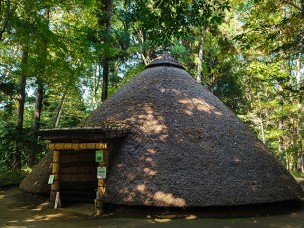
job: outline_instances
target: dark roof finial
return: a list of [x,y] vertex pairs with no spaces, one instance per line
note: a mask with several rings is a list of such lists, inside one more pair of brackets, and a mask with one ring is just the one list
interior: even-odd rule
[[154,59],[151,63],[146,66],[146,69],[149,68],[161,66],[170,66],[186,70],[185,69],[177,60],[176,60],[172,57],[167,53],[167,52],[163,54]]

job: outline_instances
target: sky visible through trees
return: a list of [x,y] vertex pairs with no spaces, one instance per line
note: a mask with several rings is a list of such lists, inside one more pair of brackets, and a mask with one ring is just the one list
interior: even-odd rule
[[177,59],[198,82],[205,86],[238,115],[260,138],[291,172],[298,175],[303,174],[303,95],[304,3],[300,0],[200,0],[196,1],[184,0],[152,1],[116,0],[72,0],[68,1],[50,0],[46,1],[30,0],[0,0],[0,170],[21,169],[35,165],[47,152],[44,144],[32,133],[40,128],[66,127],[75,126],[119,88],[144,69],[145,65],[162,53],[167,52]]

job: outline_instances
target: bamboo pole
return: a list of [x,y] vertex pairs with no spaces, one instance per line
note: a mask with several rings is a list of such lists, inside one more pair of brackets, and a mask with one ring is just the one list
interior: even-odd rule
[[56,151],[61,150],[77,150],[94,149],[107,149],[107,143],[49,143],[48,146],[49,149],[52,150]]
[[104,212],[104,206],[102,200],[102,198],[105,192],[105,179],[98,179],[98,199],[96,199],[96,215],[99,216],[97,215],[102,215]]
[[50,207],[54,208],[55,201],[57,192],[60,192],[60,151],[58,151],[54,150],[53,153],[52,171],[52,175],[54,175],[54,179],[52,184],[51,187],[50,197],[49,206]]

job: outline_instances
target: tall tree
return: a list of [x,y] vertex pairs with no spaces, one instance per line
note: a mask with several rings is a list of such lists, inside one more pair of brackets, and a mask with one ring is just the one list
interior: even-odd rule
[[201,83],[202,77],[202,65],[203,59],[204,47],[206,31],[206,28],[202,27],[201,35],[201,39],[199,49],[198,59],[197,68],[197,74],[196,79],[198,83]]
[[299,56],[296,61],[296,74],[297,90],[298,94],[297,105],[297,116],[298,114],[297,123],[297,133],[296,131],[297,137],[297,145],[298,149],[297,154],[298,159],[297,170],[303,172],[304,170],[303,152],[302,141],[302,101],[301,74],[301,59]]
[[103,57],[101,57],[101,64],[103,68],[103,72],[102,93],[102,102],[106,100],[108,96],[109,73],[110,67],[110,53],[109,53],[111,42],[111,19],[112,15],[113,1],[111,0],[102,0],[104,1],[100,1],[99,7],[100,7],[98,18],[99,25],[101,28],[105,27],[103,40],[104,50]]
[[29,56],[27,44],[25,44],[25,46],[22,51],[22,58],[21,73],[19,87],[19,93],[17,97],[17,109],[16,124],[17,136],[15,143],[15,152],[13,164],[13,169],[20,170],[21,168],[21,157],[22,153],[21,148],[22,146],[19,144],[21,143],[19,137],[21,137],[23,129],[25,100],[26,94],[25,88],[26,86],[27,70],[28,58],[28,54]]
[[23,26],[17,28],[21,38],[20,41],[20,46],[22,47],[21,68],[21,73],[19,81],[19,85],[17,99],[17,110],[16,123],[17,137],[15,143],[15,152],[13,164],[13,169],[21,170],[21,165],[22,147],[20,138],[22,135],[24,119],[25,100],[26,96],[26,82],[28,75],[29,50],[30,34],[30,30],[31,18],[30,13],[32,8],[32,4],[28,1],[24,1],[24,12],[20,12],[24,15],[23,21],[24,19]]
[[[42,61],[41,68],[40,78],[38,74],[38,76],[36,80],[37,87],[36,92],[36,98],[34,110],[33,126],[33,130],[35,131],[39,130],[40,126],[40,122],[42,109],[44,92],[44,87],[43,82],[41,79],[45,70],[46,66],[47,57],[48,53],[47,54],[48,41],[46,37],[45,37],[43,41],[43,43],[41,55]],[[44,10],[44,20],[43,20],[46,25],[46,28],[49,29],[50,11],[50,10],[48,6],[46,6]],[[36,163],[32,160],[35,158],[35,154],[31,154],[32,159],[30,159],[31,163]]]

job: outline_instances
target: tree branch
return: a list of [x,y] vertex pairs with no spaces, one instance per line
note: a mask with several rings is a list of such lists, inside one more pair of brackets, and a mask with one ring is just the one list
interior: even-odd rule
[[303,9],[299,6],[298,6],[292,2],[285,0],[282,1],[282,2],[292,6],[302,12],[303,12]]

